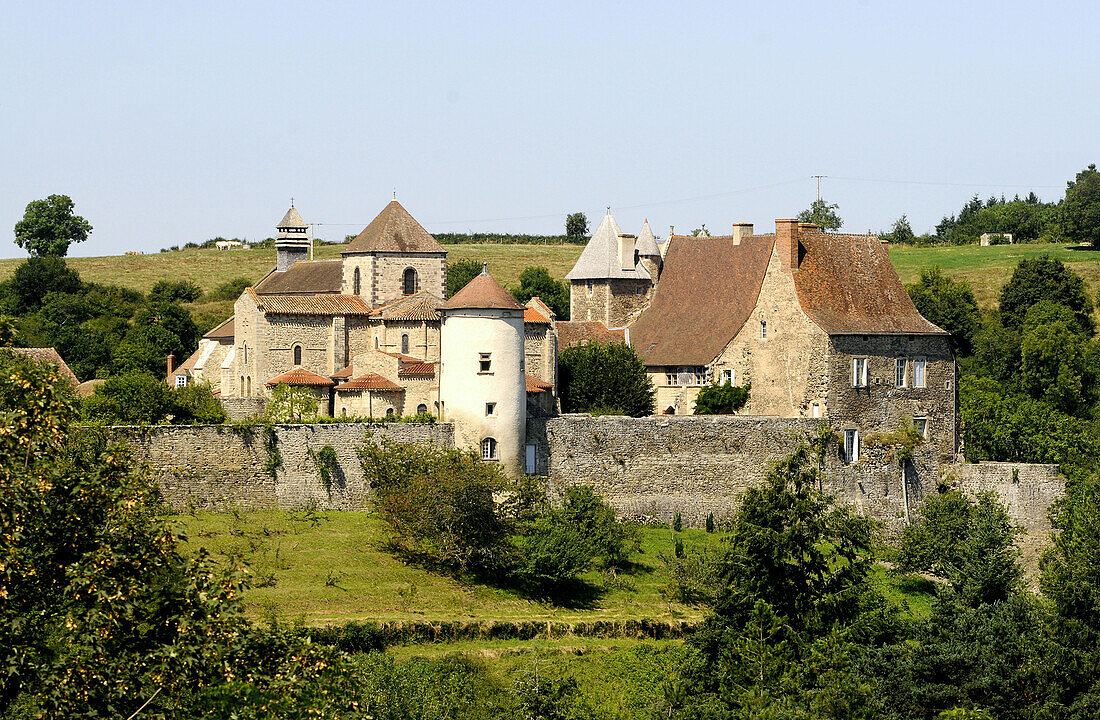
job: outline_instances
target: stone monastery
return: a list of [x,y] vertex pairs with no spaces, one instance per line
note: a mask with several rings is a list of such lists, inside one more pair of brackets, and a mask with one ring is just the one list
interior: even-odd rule
[[452,297],[445,298],[446,250],[395,200],[343,249],[340,260],[310,260],[309,228],[293,205],[278,224],[276,267],[237,299],[233,316],[205,335],[196,353],[168,374],[172,384],[207,381],[222,399],[264,397],[279,383],[310,388],[329,415],[376,417],[429,412],[454,425],[456,445],[480,449],[483,459],[502,462],[510,472],[535,471],[535,447],[526,437],[527,417],[557,414],[557,349],[592,341],[628,343],[641,355],[656,389],[658,414],[691,414],[700,388],[712,383],[751,384],[750,398],[741,415],[827,419],[837,432],[845,461],[858,461],[862,439],[912,421],[941,462],[952,462],[957,449],[956,368],[947,333],[919,315],[890,263],[885,245],[876,236],[827,233],[797,220],[776,220],[775,233],[755,234],[751,224],[734,224],[731,235],[694,237],[672,234],[660,245],[646,221],[638,235],[623,233],[610,214],[605,216],[568,276],[571,320],[561,320],[537,297],[522,306],[485,271]]

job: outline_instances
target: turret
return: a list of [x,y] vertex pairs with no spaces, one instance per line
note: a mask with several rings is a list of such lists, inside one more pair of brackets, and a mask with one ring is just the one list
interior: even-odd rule
[[476,449],[483,460],[500,463],[509,474],[522,474],[524,470],[524,450],[526,423],[526,385],[524,361],[524,308],[498,283],[489,275],[486,269],[439,308],[441,316],[440,411],[442,421],[454,422],[456,443],[460,447]]
[[636,251],[641,265],[645,268],[653,282],[657,283],[663,264],[663,259],[656,242],[656,238],[652,231],[647,218],[638,236],[636,244]]
[[283,272],[295,263],[309,258],[312,241],[308,233],[308,226],[294,206],[292,201],[291,206],[277,226],[278,233],[275,241],[276,253],[276,271]]

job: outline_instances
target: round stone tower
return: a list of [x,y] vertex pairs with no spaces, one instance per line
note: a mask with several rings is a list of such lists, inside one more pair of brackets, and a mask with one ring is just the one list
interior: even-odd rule
[[439,308],[441,314],[440,409],[441,420],[454,423],[456,444],[460,447],[476,449],[483,460],[501,463],[503,469],[510,474],[524,473],[526,416],[526,383],[524,361],[524,309],[484,268],[482,274],[475,278]]

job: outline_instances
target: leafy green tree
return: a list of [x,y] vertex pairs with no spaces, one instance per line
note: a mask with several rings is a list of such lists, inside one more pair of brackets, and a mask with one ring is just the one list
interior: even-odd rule
[[705,387],[700,391],[696,399],[693,414],[700,415],[733,414],[742,408],[748,401],[752,385],[734,386],[728,382],[721,385],[716,384]]
[[957,281],[943,274],[939,266],[922,270],[920,280],[905,287],[919,312],[930,321],[951,334],[952,343],[957,354],[965,356],[971,355],[974,337],[980,327],[981,315],[973,292],[967,281]]
[[150,290],[148,295],[150,302],[159,302],[178,303],[193,302],[199,300],[203,294],[202,289],[194,282],[187,280],[176,281],[163,279],[156,282]]
[[582,237],[589,234],[589,222],[584,212],[577,212],[567,215],[565,228],[567,237]]
[[176,408],[172,390],[162,378],[144,372],[131,372],[122,375],[111,377],[97,387],[94,393],[83,402],[82,415],[86,420],[103,424],[157,424],[165,422]]
[[213,394],[210,384],[205,382],[192,382],[182,387],[173,390],[173,404],[174,422],[178,423],[199,424],[221,424],[227,420],[227,415],[222,405]]
[[447,298],[452,297],[467,284],[481,273],[483,268],[483,263],[470,259],[461,260],[447,266],[446,275],[446,286]]
[[546,268],[538,267],[528,267],[520,274],[520,285],[512,289],[511,294],[521,304],[525,304],[533,297],[538,297],[549,306],[559,320],[568,320],[570,307],[570,292],[566,283],[553,279]]
[[905,213],[891,226],[890,232],[880,233],[880,238],[884,241],[893,244],[911,244],[915,242],[916,238]]
[[1044,301],[1031,307],[1028,312],[1020,347],[1021,362],[1017,374],[1021,388],[1034,398],[1044,400],[1067,414],[1077,414],[1093,402],[1095,378],[1094,359],[1090,341],[1083,336],[1074,316],[1066,307]]
[[951,568],[961,565],[962,546],[965,541],[975,513],[974,501],[956,489],[930,496],[919,507],[919,520],[903,530],[897,563],[899,569],[906,572],[930,572],[946,578]]
[[644,364],[633,348],[622,344],[608,343],[590,343],[564,349],[559,355],[559,379],[563,412],[586,412],[640,416],[653,414],[656,391],[646,372]]
[[1005,327],[1016,329],[1023,324],[1028,309],[1033,305],[1045,300],[1064,305],[1073,311],[1082,329],[1091,335],[1093,327],[1090,315],[1093,307],[1081,277],[1065,266],[1061,261],[1049,256],[1023,259],[1017,266],[1008,282],[1003,286],[1000,296],[1000,307],[1001,319]]
[[49,255],[31,257],[17,267],[13,274],[9,290],[14,303],[13,312],[20,314],[36,310],[40,307],[43,299],[48,293],[78,293],[82,286],[78,272],[67,266],[63,258]]
[[578,530],[585,541],[592,548],[592,557],[605,567],[621,567],[626,561],[637,540],[626,526],[616,521],[614,510],[591,486],[571,486],[565,489],[560,514],[566,524]]
[[277,423],[300,422],[313,419],[317,416],[319,404],[318,397],[309,388],[278,383],[272,390],[271,395],[267,402],[264,415],[269,420]]
[[121,372],[140,371],[159,375],[164,371],[167,356],[173,353],[178,363],[190,356],[197,347],[201,335],[189,311],[178,304],[165,302],[154,302],[136,311],[133,324],[115,352],[115,365]]
[[825,230],[837,230],[842,227],[843,221],[836,212],[840,206],[836,204],[831,204],[824,200],[818,199],[813,202],[809,208],[799,213],[797,219],[803,222],[812,223]]
[[93,228],[84,218],[73,214],[74,202],[67,196],[54,194],[43,200],[34,200],[26,206],[24,217],[15,226],[15,241],[18,246],[25,249],[33,256],[49,256],[64,257],[67,253],[70,243],[84,242]]
[[1091,244],[1095,247],[1100,247],[1100,173],[1094,164],[1090,164],[1086,169],[1078,173],[1074,181],[1068,182],[1065,199],[1062,205],[1062,222],[1066,236],[1071,241]]
[[209,298],[213,300],[237,300],[246,288],[252,285],[252,281],[246,277],[237,277],[220,284],[209,294]]

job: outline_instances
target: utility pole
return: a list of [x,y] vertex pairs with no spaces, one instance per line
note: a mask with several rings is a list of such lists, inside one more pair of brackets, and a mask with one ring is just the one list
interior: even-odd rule
[[812,178],[816,179],[817,187],[817,201],[820,202],[821,198],[820,188],[821,184],[821,179],[828,176],[818,175],[812,176]]

